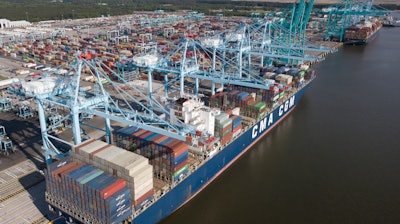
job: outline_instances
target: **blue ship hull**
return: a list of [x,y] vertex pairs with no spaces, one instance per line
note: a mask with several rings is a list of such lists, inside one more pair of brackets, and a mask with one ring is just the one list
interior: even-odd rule
[[238,159],[276,125],[286,117],[292,111],[311,82],[308,82],[306,86],[305,86],[275,109],[263,118],[246,130],[223,149],[200,166],[175,186],[133,219],[132,223],[136,224],[157,223],[168,216],[186,203],[200,192],[226,169]]

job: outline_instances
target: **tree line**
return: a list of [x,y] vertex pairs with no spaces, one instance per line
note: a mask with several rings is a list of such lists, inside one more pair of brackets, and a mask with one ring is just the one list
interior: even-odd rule
[[[249,16],[251,12],[255,11],[262,12],[274,10],[276,8],[287,8],[290,4],[247,1],[215,0],[123,0],[63,0],[62,2],[54,0],[0,0],[0,18],[5,18],[11,20],[26,20],[33,22],[48,20],[74,19],[95,17],[111,15],[111,16],[132,14],[135,11],[152,11],[161,9],[167,12],[172,12],[182,10],[193,10],[204,13],[207,15],[215,15],[215,10],[220,10],[225,16]],[[385,5],[385,8],[393,10],[400,9],[400,5]],[[315,8],[322,7],[315,4]]]

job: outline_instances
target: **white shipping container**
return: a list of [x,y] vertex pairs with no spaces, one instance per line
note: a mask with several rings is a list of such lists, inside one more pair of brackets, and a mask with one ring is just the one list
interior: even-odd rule
[[237,108],[232,109],[232,114],[234,115],[238,115],[239,117],[240,113],[240,107],[235,107]]
[[139,197],[146,193],[150,190],[152,189],[154,184],[152,179],[149,179],[145,182],[143,182],[139,185],[134,184],[134,185],[130,182],[128,185],[131,190],[131,194],[134,196],[137,195],[135,196],[139,195]]
[[75,152],[86,157],[88,157],[90,153],[91,153],[107,145],[109,145],[108,144],[102,141],[93,141],[91,143],[79,148],[79,150]]
[[141,197],[148,192],[153,188],[153,184],[152,180],[151,180],[147,181],[148,182],[142,184],[135,188],[133,192],[134,198],[139,198]]
[[121,150],[121,153],[117,154],[119,155],[109,159],[108,160],[109,162],[114,164],[117,166],[123,167],[124,168],[137,161],[142,159],[142,160],[146,158],[140,156],[136,154],[130,153],[130,152],[120,148],[115,147],[117,148],[115,149]]
[[264,82],[269,85],[274,85],[275,84],[275,80],[271,79],[267,79],[269,78],[265,79],[264,78]]
[[152,177],[152,174],[150,176],[150,173],[154,173],[153,172],[153,167],[151,165],[147,164],[148,165],[143,166],[139,169],[138,169],[133,173],[128,176],[134,177],[133,178],[134,182],[136,177],[138,177],[139,180],[139,177],[143,177],[143,176],[140,175],[144,175],[144,177],[148,176],[146,177]]
[[215,120],[217,124],[220,124],[224,121],[229,118],[229,115],[225,113],[221,113],[220,115],[215,117]]
[[109,164],[111,159],[118,156],[119,154],[123,153],[122,149],[119,148],[114,146],[111,146],[104,149],[93,155],[93,159],[96,161],[101,161],[105,164]]
[[[148,179],[153,177],[153,166],[149,164],[147,164],[142,170],[141,168],[141,172],[137,172],[134,177],[136,179],[139,181],[144,179]],[[128,176],[131,177],[133,176]]]
[[138,159],[140,160],[128,160],[128,159],[124,161],[132,161],[132,164],[124,167],[122,166],[118,163],[120,161],[110,161],[113,167],[118,170],[122,173],[126,175],[133,176],[132,173],[138,172],[136,171],[141,169],[140,168],[146,165],[148,165],[148,161],[146,160]]
[[279,83],[284,84],[288,84],[292,83],[293,77],[293,76],[281,74],[277,76],[276,75],[276,80],[280,81],[279,82]]

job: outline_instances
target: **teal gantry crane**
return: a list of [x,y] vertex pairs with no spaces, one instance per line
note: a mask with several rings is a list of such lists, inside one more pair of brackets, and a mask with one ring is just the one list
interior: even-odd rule
[[323,10],[318,13],[321,13],[327,15],[327,28],[325,34],[325,40],[336,40],[342,42],[344,39],[344,34],[346,29],[352,25],[359,23],[363,19],[369,16],[381,16],[389,13],[389,11],[380,7],[374,5],[372,0],[342,0],[340,4],[330,6]]

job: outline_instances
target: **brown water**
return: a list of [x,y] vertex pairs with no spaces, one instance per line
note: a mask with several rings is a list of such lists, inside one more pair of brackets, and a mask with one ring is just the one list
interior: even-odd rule
[[163,224],[176,223],[297,223],[317,224],[328,223],[400,223],[400,28],[383,28],[375,40],[365,46],[346,46],[315,67],[318,77],[307,91],[292,114],[261,141],[189,203],[162,222]]

